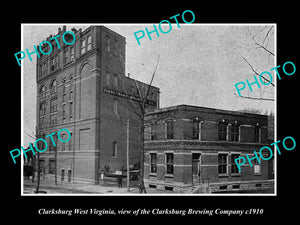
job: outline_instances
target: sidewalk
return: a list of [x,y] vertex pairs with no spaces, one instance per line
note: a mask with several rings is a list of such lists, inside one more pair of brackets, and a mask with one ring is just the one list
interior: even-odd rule
[[[46,191],[45,195],[46,194],[137,194],[138,190],[136,187],[130,188],[130,192],[127,191],[126,182],[123,182],[123,187],[121,188],[117,187],[112,184],[102,185],[97,185],[85,183],[65,182],[58,181],[56,186],[53,178],[47,177],[45,180],[41,179],[39,191]],[[30,179],[23,178],[23,188],[24,186],[23,193],[24,195],[29,194],[34,194],[37,185],[36,178],[34,182]]]

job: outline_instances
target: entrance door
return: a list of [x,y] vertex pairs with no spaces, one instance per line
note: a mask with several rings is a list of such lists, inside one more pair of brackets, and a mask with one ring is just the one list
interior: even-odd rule
[[193,185],[199,185],[200,183],[200,171],[201,153],[192,153],[192,171],[193,181]]

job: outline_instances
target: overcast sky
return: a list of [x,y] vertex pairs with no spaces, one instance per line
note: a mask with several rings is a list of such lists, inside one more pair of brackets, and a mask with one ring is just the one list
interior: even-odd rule
[[[142,45],[138,45],[133,33],[146,28],[153,30],[153,24],[133,24],[123,25],[103,24],[110,29],[120,34],[126,38],[126,74],[130,73],[133,78],[149,84],[158,56],[160,56],[159,64],[153,85],[159,87],[161,92],[161,107],[181,104],[185,104],[230,110],[257,109],[270,112],[275,112],[275,103],[271,101],[263,101],[253,100],[237,97],[234,84],[245,80],[254,81],[253,72],[241,56],[247,59],[259,72],[268,71],[275,66],[274,57],[256,46],[251,36],[255,35],[256,40],[268,43],[268,48],[274,52],[275,32],[269,34],[268,38],[264,40],[266,32],[271,26],[266,24],[242,25],[191,24],[191,25],[180,24],[180,29],[176,24],[172,24],[172,30],[167,34],[160,33],[159,37],[152,33],[152,41],[146,36],[140,41]],[[23,123],[24,137],[23,146],[28,146],[28,142],[34,141],[26,134],[35,132],[36,120],[36,56],[33,54],[33,61],[29,62],[28,55],[23,61]],[[50,35],[58,34],[58,27],[65,25],[69,31],[72,27],[86,29],[91,24],[61,24],[43,25],[23,24],[23,43],[22,52],[27,48],[30,52],[34,50],[33,45],[38,45]],[[253,85],[253,93],[246,89],[240,93],[245,96],[269,98],[274,98],[275,88],[270,85],[265,86],[260,89]],[[164,30],[168,30],[166,26]]]

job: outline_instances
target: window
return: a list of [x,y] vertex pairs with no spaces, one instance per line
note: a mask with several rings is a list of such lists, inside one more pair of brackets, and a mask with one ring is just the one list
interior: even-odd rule
[[55,174],[55,167],[56,169],[55,163],[55,159],[49,159],[49,174]]
[[235,123],[231,125],[230,132],[230,141],[239,141],[239,125]]
[[44,62],[41,67],[41,75],[43,76],[47,74],[47,62]]
[[115,140],[113,143],[112,153],[112,157],[116,158],[117,156],[117,143]]
[[236,184],[237,185],[232,185],[232,189],[239,189],[240,187],[240,185]]
[[73,102],[69,102],[69,118],[72,118],[73,114]]
[[110,86],[110,75],[108,71],[106,73],[106,85],[109,86]]
[[166,153],[166,174],[169,175],[173,175],[174,173],[174,154],[172,153]]
[[169,186],[165,186],[165,191],[173,191],[174,187]]
[[156,128],[156,124],[152,124],[150,127],[150,139],[153,140],[157,140]]
[[91,50],[92,45],[92,41],[91,36],[88,36],[87,39],[87,51]]
[[200,176],[200,160],[201,154],[199,153],[192,153],[192,172],[195,176],[196,175]]
[[119,117],[118,112],[118,102],[116,99],[114,102],[113,110],[116,116]]
[[58,55],[55,55],[57,56],[52,57],[50,61],[50,70],[53,71],[57,70],[58,68],[58,61],[59,63]]
[[224,141],[228,140],[227,139],[227,123],[223,122],[220,122],[219,125],[218,130],[218,134],[219,140]]
[[46,93],[46,88],[44,84],[40,89],[40,98],[41,98],[45,97]]
[[70,91],[73,87],[73,83],[74,79],[73,81],[73,75],[70,75],[69,79],[70,81],[69,80],[70,84]]
[[236,164],[235,160],[241,156],[238,154],[231,154],[231,173],[234,174],[238,174],[239,172],[239,170]]
[[118,77],[115,73],[114,75],[114,89],[117,89],[118,87]]
[[46,102],[44,101],[40,103],[40,113],[39,111],[40,116],[41,116],[45,115],[46,109]]
[[50,126],[56,125],[57,123],[57,114],[52,114],[54,115],[50,115]]
[[221,174],[227,174],[227,154],[219,154],[218,157],[218,173]]
[[38,162],[40,165],[40,171],[41,173],[45,173],[45,167],[46,169],[45,162],[45,161],[46,160],[42,159],[37,160],[40,162]]
[[53,98],[50,100],[50,112],[52,113],[53,112],[57,112],[57,97]]
[[72,101],[73,99],[73,91],[70,91],[69,94],[69,101]]
[[110,52],[110,37],[107,35],[106,34],[105,43],[106,51],[109,52]]
[[53,93],[57,92],[57,83],[56,79],[54,79],[51,84],[51,93]]
[[74,60],[75,56],[74,58],[74,46],[71,46],[70,49],[70,59],[71,61]]
[[260,141],[260,127],[257,125],[259,124],[255,125],[254,130],[254,142],[259,143]]
[[[62,140],[67,140],[66,135],[66,133],[62,133],[61,136]],[[65,142],[62,142],[61,145],[62,149],[61,147],[62,151],[65,151]]]
[[62,86],[62,90],[64,94],[66,91],[66,79],[63,79]]
[[172,120],[170,120],[166,122],[166,138],[169,139],[174,139],[174,121]]
[[200,140],[200,122],[198,120],[194,120],[193,123],[193,135],[192,139],[196,140]]
[[[257,175],[261,175],[261,165],[257,159],[255,157],[254,162],[254,174]],[[261,158],[258,156],[260,158],[260,162],[261,162]]]
[[157,153],[150,153],[150,173],[156,173],[157,171]]
[[62,98],[62,102],[65,103],[66,99],[66,94],[63,94]]
[[72,136],[72,132],[70,132],[70,141],[68,143],[69,147],[69,151],[73,150],[72,149],[72,145],[71,142],[72,144],[71,140]]
[[40,117],[39,120],[39,128],[44,128],[45,126],[45,117]]
[[68,55],[68,48],[64,50],[63,53],[63,62],[64,64],[68,63],[69,60]]
[[86,51],[86,44],[85,40],[81,40],[80,42],[81,52],[80,51],[81,55],[85,53]]
[[63,119],[67,118],[66,117],[66,104],[61,105],[63,106]]

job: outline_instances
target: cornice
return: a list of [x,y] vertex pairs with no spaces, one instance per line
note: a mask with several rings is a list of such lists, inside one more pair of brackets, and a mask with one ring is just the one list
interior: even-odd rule
[[263,146],[268,145],[268,143],[259,143],[239,142],[218,141],[205,141],[185,140],[165,140],[163,141],[147,141],[145,142],[145,146],[146,148],[167,147],[173,148],[174,147],[178,147],[182,148],[191,147],[191,148],[196,147],[206,148],[207,147],[217,147],[238,148],[251,148],[254,150]]

